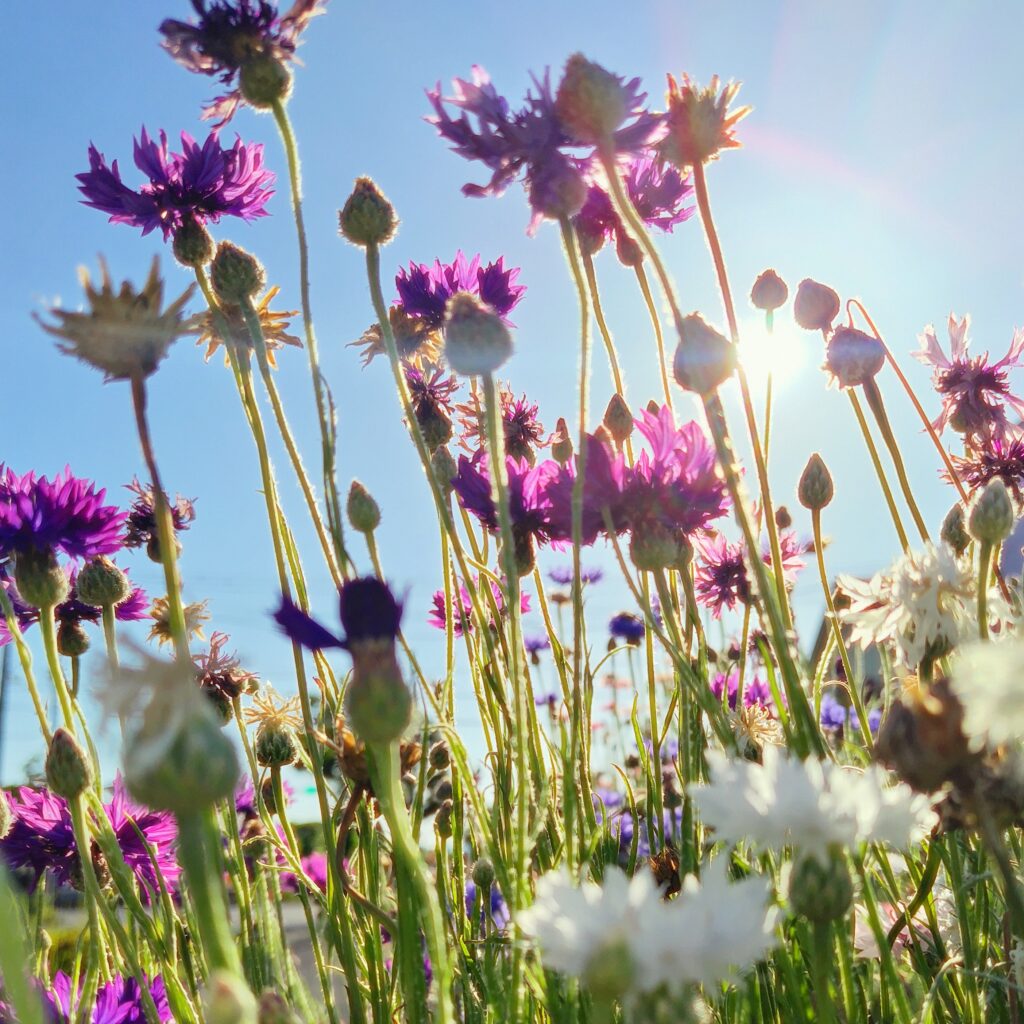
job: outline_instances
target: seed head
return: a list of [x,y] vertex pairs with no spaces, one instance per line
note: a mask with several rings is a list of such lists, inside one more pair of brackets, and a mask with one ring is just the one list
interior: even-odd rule
[[339,214],[339,226],[341,234],[352,244],[362,247],[387,244],[395,236],[398,220],[393,206],[370,177],[361,177],[356,180],[353,190]]
[[256,257],[230,242],[221,242],[218,246],[211,267],[211,281],[215,294],[220,301],[233,305],[241,306],[250,301],[266,287],[266,277],[264,268]]
[[828,286],[809,279],[804,279],[798,287],[793,309],[794,317],[799,326],[807,330],[828,330],[839,313],[840,301],[838,294]]

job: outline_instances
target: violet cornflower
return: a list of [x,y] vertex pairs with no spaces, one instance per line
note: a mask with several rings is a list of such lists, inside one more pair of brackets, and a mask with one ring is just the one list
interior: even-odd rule
[[[495,927],[503,931],[511,922],[511,916],[506,902],[496,882],[492,883],[490,888],[489,897],[481,900],[480,915],[480,924],[484,925],[485,915],[489,915]],[[465,903],[467,916],[472,920],[474,907],[477,899],[478,888],[475,882],[471,879],[466,881],[465,892]]]
[[0,466],[0,558],[15,555],[64,554],[71,558],[84,559],[117,551],[122,545],[122,529],[127,515],[114,506],[103,504],[106,492],[91,481],[72,476],[69,466],[50,480],[31,471],[21,476]]
[[644,637],[646,630],[644,621],[637,615],[624,611],[613,616],[610,620],[608,626],[610,635],[614,639],[624,641],[627,645],[634,646],[638,645]]
[[403,606],[392,594],[386,583],[374,577],[364,577],[346,581],[339,590],[339,613],[344,633],[344,639],[335,635],[295,605],[288,597],[282,596],[281,605],[273,617],[286,635],[295,643],[315,651],[335,647],[347,649],[364,641],[381,640],[395,640],[399,632]]
[[[573,568],[569,566],[558,566],[548,572],[548,578],[554,583],[561,586],[571,586],[575,578]],[[581,569],[581,584],[595,584],[603,580],[604,572],[600,568],[585,568]]]
[[[716,674],[710,685],[713,694],[720,702],[725,694],[730,710],[735,711],[738,697],[739,669],[734,669],[727,674],[720,672]],[[774,703],[770,688],[766,680],[758,674],[746,681],[744,687],[743,702],[745,707],[756,705],[767,708],[774,708]]]
[[[98,986],[93,1010],[84,1020],[89,1024],[129,1024],[148,1020],[138,983],[134,977],[117,975]],[[55,1024],[68,1024],[72,1021],[83,1021],[77,1009],[85,976],[80,977],[78,991],[73,997],[71,976],[59,970],[52,980],[51,987],[42,993],[48,1020]],[[164,1022],[173,1020],[162,978],[156,975],[147,985],[157,1012],[158,1021]]]
[[[856,710],[851,706],[843,705],[832,693],[827,693],[822,696],[821,704],[820,723],[823,729],[829,732],[844,732],[855,736],[859,735],[859,720]],[[872,735],[877,732],[881,722],[882,712],[881,708],[873,708],[868,713],[868,724],[869,730]]]
[[919,337],[922,347],[914,356],[933,368],[932,381],[942,403],[942,411],[931,426],[940,433],[947,424],[964,435],[974,445],[982,445],[993,437],[1004,440],[1019,429],[1008,421],[1007,411],[1011,410],[1019,417],[1024,416],[1024,401],[1012,393],[1008,379],[1008,370],[1022,367],[1021,358],[1024,353],[1024,328],[1015,331],[1006,355],[1000,360],[991,363],[988,352],[978,356],[970,356],[967,334],[970,324],[970,316],[959,319],[951,313],[948,322],[950,341],[950,357],[946,356],[938,342],[934,327],[929,325]]
[[1012,494],[1019,508],[1024,506],[1024,435],[1010,438],[991,437],[968,457],[951,456],[959,478],[969,487],[971,492],[979,492],[993,479],[1000,478]]
[[182,152],[169,152],[166,133],[161,130],[159,144],[151,138],[143,126],[140,139],[134,141],[134,163],[148,180],[136,191],[123,183],[116,159],[109,165],[93,144],[89,148],[90,171],[76,175],[85,204],[109,215],[110,222],[128,224],[142,229],[143,236],[159,227],[166,241],[185,224],[217,222],[226,214],[248,221],[268,215],[265,206],[273,192],[274,174],[263,166],[263,145],[245,144],[238,137],[231,148],[224,148],[216,131],[212,132],[201,146],[186,132],[181,133]]
[[296,0],[284,14],[279,14],[277,4],[266,0],[190,0],[198,19],[193,23],[166,18],[158,29],[164,39],[161,46],[180,64],[190,71],[217,78],[221,83],[232,87],[228,93],[214,100],[203,109],[203,119],[219,118],[218,128],[232,117],[242,99],[237,83],[239,72],[252,59],[268,57],[284,62],[293,60],[300,36],[310,20],[325,10],[327,0]]
[[443,264],[436,258],[433,265],[410,263],[409,268],[401,268],[395,280],[399,298],[394,302],[406,315],[417,318],[434,331],[443,326],[448,300],[457,292],[469,292],[489,306],[508,324],[508,314],[518,305],[526,291],[526,286],[515,283],[520,272],[519,268],[505,268],[503,256],[482,268],[479,254],[468,260],[460,249],[451,264]]
[[647,225],[671,234],[676,225],[690,218],[696,209],[692,206],[684,206],[685,201],[693,194],[693,187],[689,182],[689,177],[680,173],[675,167],[647,155],[642,155],[632,161],[626,173],[625,182],[627,193],[637,212]]
[[[474,630],[472,597],[464,584],[460,582],[457,595],[453,595],[453,610],[454,614],[453,631],[455,637],[462,637],[465,627],[470,632]],[[445,630],[447,626],[445,593],[442,589],[433,595],[428,623],[439,630]],[[491,580],[490,585],[495,604],[499,614],[503,614],[505,609],[503,591]],[[531,596],[528,592],[520,591],[520,612],[526,615],[531,609]],[[490,605],[485,598],[481,598],[485,610],[490,610]],[[479,587],[479,581],[475,579],[474,583]],[[494,628],[493,619],[490,624]]]

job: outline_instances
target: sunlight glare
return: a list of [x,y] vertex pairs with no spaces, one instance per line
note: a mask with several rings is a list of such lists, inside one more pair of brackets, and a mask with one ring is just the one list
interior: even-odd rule
[[772,333],[768,332],[763,317],[749,317],[740,323],[739,357],[753,391],[763,389],[770,374],[775,388],[786,385],[808,362],[810,351],[806,334],[785,318],[776,319]]

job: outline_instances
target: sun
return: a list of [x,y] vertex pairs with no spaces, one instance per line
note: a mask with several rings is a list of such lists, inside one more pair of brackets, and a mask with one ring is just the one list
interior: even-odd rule
[[772,332],[768,332],[763,318],[748,317],[740,323],[739,358],[752,390],[756,392],[764,389],[770,377],[774,388],[784,386],[806,366],[809,358],[809,351],[806,335],[789,322],[776,322]]

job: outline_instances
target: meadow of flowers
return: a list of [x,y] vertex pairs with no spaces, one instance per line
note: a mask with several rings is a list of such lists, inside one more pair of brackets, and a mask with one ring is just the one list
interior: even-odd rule
[[[579,368],[553,432],[540,424],[538,405],[503,379],[530,276],[468,238],[453,259],[381,268],[402,216],[371,177],[358,178],[338,213],[339,235],[365,257],[367,330],[354,344],[364,373],[388,376],[395,400],[378,415],[399,420],[421,466],[423,503],[384,509],[389,516],[436,520],[441,556],[429,620],[443,648],[443,675],[429,675],[403,632],[407,579],[381,566],[379,503],[361,482],[339,480],[334,384],[322,371],[313,318],[299,151],[287,103],[303,80],[295,51],[328,0],[191,0],[191,15],[158,26],[163,49],[186,71],[212,80],[205,139],[144,129],[114,157],[83,141],[80,198],[121,232],[163,235],[168,257],[118,284],[104,263],[81,274],[84,301],[37,317],[62,352],[95,368],[111,402],[130,403],[142,462],[130,485],[23,465],[9,444],[0,471],[0,644],[14,654],[32,702],[47,754],[41,775],[0,795],[0,1022],[374,1022],[1020,1021],[1024,957],[1021,823],[1024,819],[1024,595],[1012,561],[1024,496],[1024,404],[1009,379],[1024,359],[1024,329],[1013,332],[1003,355],[972,349],[968,316],[922,330],[918,352],[887,345],[865,305],[812,278],[789,284],[770,268],[751,282],[731,281],[708,190],[719,159],[738,160],[746,115],[737,83],[669,75],[665,102],[579,53],[533,75],[526,97],[505,97],[482,68],[427,92],[423,112],[443,144],[468,163],[467,202],[524,189],[530,229],[558,231],[579,313]],[[178,565],[196,515],[193,501],[166,489],[159,466],[169,439],[151,428],[150,385],[172,343],[195,339],[231,376],[255,452],[267,559],[278,575],[266,626],[290,640],[295,678],[267,685],[200,603],[185,603]],[[866,512],[893,526],[903,554],[869,579],[829,572],[825,532],[836,491],[832,469],[811,447],[798,485],[771,479],[772,385],[754,388],[739,354],[740,317],[753,307],[769,338],[778,320],[794,321],[823,355],[822,387],[838,388],[851,408],[844,428],[866,449],[878,483]],[[619,351],[603,310],[597,268],[601,252],[641,295],[649,320],[631,327],[661,377],[657,395],[627,395]],[[291,302],[268,279],[259,257],[228,240],[234,220],[257,221],[290,197],[301,286]],[[690,312],[658,242],[685,223],[705,237],[721,307]],[[914,495],[889,405],[912,407],[948,490],[949,513],[936,523]],[[264,164],[264,143],[229,137],[240,106],[268,113],[289,168],[283,182]],[[313,401],[288,410],[275,379],[283,363],[307,364]],[[91,644],[105,652],[98,716],[85,714],[83,658]],[[824,621],[796,621],[792,592],[800,573],[819,582]],[[618,587],[626,607],[606,625],[587,612],[593,587]],[[589,402],[594,363],[605,360],[616,391],[604,409]],[[315,794],[311,820],[299,820],[288,778],[303,771]],[[931,368],[932,393],[916,394],[900,366],[910,354]],[[147,559],[162,567],[162,594],[146,594],[128,574]],[[319,443],[300,453],[291,420],[315,420]],[[104,773],[98,746],[120,735],[120,768]],[[337,587],[337,607],[311,603],[312,580]],[[121,624],[146,621],[149,643],[134,643]],[[544,573],[538,555],[558,550],[562,567]],[[596,548],[609,553],[614,573],[592,567]],[[737,392],[741,416],[728,413],[721,388]],[[286,516],[281,487],[302,497]]]

